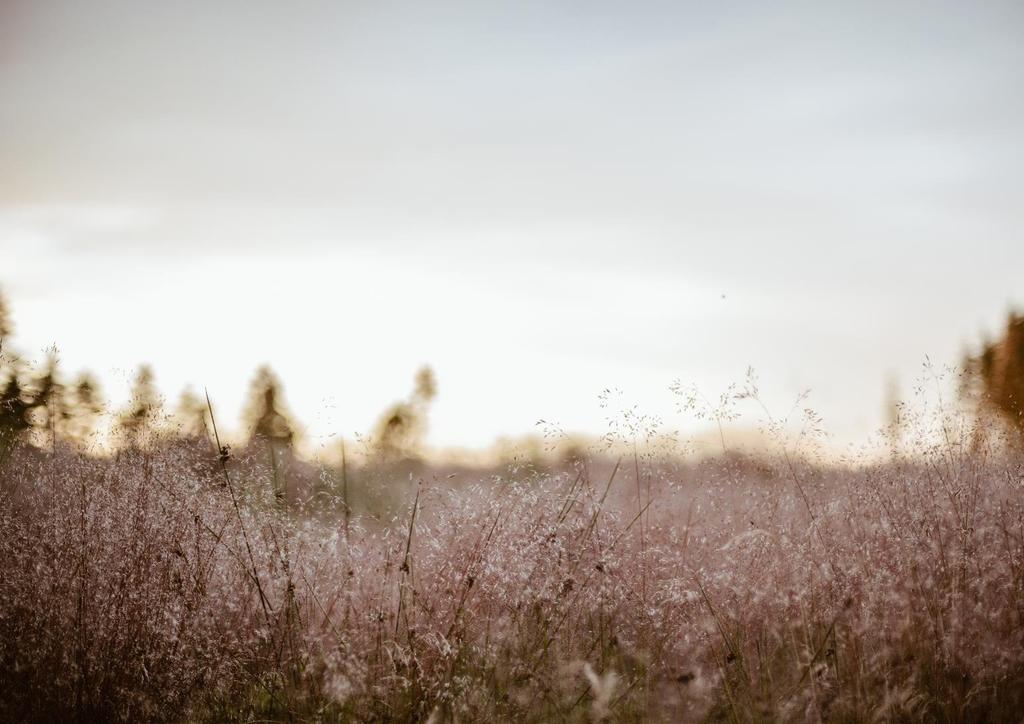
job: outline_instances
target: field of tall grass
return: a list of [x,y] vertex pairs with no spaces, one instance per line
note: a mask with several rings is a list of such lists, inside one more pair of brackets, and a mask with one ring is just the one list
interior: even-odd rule
[[[914,434],[884,455],[823,462],[783,443],[771,453],[683,459],[643,445],[621,451],[584,451],[562,465],[510,467],[454,474],[352,466],[351,481],[314,469],[308,495],[298,502],[280,495],[278,462],[222,456],[204,441],[178,441],[124,449],[116,455],[88,455],[70,445],[14,447],[0,468],[0,715],[3,721],[841,721],[1019,721],[1024,708],[1024,458],[995,438],[944,425]],[[396,492],[387,513],[349,515],[347,487],[388,486]]]

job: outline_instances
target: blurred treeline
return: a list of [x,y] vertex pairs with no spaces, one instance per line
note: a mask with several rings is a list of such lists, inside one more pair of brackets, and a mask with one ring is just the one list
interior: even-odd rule
[[[192,452],[202,464],[217,465],[229,462],[247,480],[265,480],[274,500],[293,505],[335,505],[345,510],[385,514],[395,502],[404,500],[416,477],[450,477],[469,469],[514,467],[539,472],[557,467],[578,467],[584,459],[584,442],[569,439],[555,455],[543,439],[500,440],[491,452],[472,462],[426,463],[424,446],[430,406],[437,393],[437,382],[429,367],[417,371],[409,396],[385,409],[367,436],[337,440],[312,457],[296,454],[302,447],[302,429],[286,406],[282,382],[268,366],[260,367],[253,377],[238,433],[229,441],[224,438],[224,420],[218,419],[208,399],[190,388],[183,391],[174,405],[168,405],[157,389],[153,368],[142,364],[134,374],[128,403],[119,409],[109,409],[96,379],[86,371],[71,376],[62,368],[56,349],[48,351],[43,362],[30,362],[10,343],[15,333],[11,310],[0,292],[0,470],[17,446],[42,454],[63,450],[76,454],[149,456],[157,449],[174,448]],[[978,430],[1006,429],[1018,444],[1024,444],[1024,315],[1012,311],[998,337],[984,341],[978,350],[964,353],[961,393],[977,415],[996,423],[976,426]]]
[[15,330],[10,307],[0,293],[0,471],[18,448],[22,456],[60,453],[153,458],[156,451],[171,449],[192,454],[198,465],[228,466],[240,480],[264,481],[267,497],[281,504],[324,507],[383,514],[404,497],[414,477],[425,473],[424,446],[430,405],[438,389],[432,369],[424,366],[416,375],[409,396],[384,410],[370,434],[351,440],[339,439],[312,459],[298,454],[302,441],[302,429],[288,409],[281,380],[267,365],[259,368],[252,379],[240,426],[232,440],[225,439],[225,424],[205,395],[186,388],[173,406],[167,403],[157,388],[153,368],[142,364],[133,375],[128,403],[119,409],[108,408],[96,378],[87,372],[70,375],[62,368],[56,349],[47,351],[44,361],[30,362],[11,343]]

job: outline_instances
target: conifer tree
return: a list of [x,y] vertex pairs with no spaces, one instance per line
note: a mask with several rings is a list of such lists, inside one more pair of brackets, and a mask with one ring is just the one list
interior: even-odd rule
[[147,365],[140,365],[133,381],[128,404],[119,417],[120,430],[129,446],[142,447],[147,443],[155,432],[162,408],[162,402],[155,385],[152,368]]
[[7,365],[7,377],[0,387],[0,463],[5,459],[20,436],[32,426],[30,416],[31,406],[22,387],[21,378],[21,367],[16,361]]
[[0,290],[0,462],[4,461],[20,436],[31,428],[31,407],[30,400],[24,388],[25,369],[22,360],[10,350],[8,339],[14,331],[9,307],[4,296]]
[[436,380],[431,369],[426,366],[417,371],[414,381],[414,389],[409,399],[395,404],[388,408],[378,422],[374,436],[378,454],[383,461],[389,462],[416,457],[421,451],[426,432],[429,406],[436,395]]
[[1010,312],[1002,339],[983,344],[981,352],[976,356],[966,360],[966,368],[980,394],[982,408],[987,408],[1002,417],[1020,436],[1020,441],[1024,443],[1024,315]]
[[58,427],[66,416],[65,391],[59,375],[59,360],[55,351],[51,350],[42,371],[33,383],[33,394],[30,404],[32,413],[30,421],[36,432],[36,439],[41,445],[43,440],[48,440],[51,448],[56,446]]
[[13,335],[14,328],[9,307],[3,294],[2,289],[0,289],[0,352],[2,352],[2,347],[8,338]]
[[284,403],[281,382],[269,366],[264,365],[258,369],[250,387],[249,400],[246,410],[245,419],[249,432],[250,438],[268,441],[277,445],[290,446],[294,442],[295,434]]
[[182,437],[188,439],[200,439],[209,437],[209,430],[207,420],[207,403],[196,395],[191,388],[186,388],[180,396],[175,415],[180,425],[179,432]]
[[90,438],[95,434],[99,415],[103,408],[102,397],[96,380],[89,373],[81,373],[70,386],[67,395],[65,422],[63,428],[63,434],[74,443],[83,447],[87,446]]
[[272,484],[275,497],[282,502],[289,497],[289,482],[285,465],[296,436],[284,403],[281,381],[268,366],[264,365],[259,368],[251,384],[249,402],[246,409],[245,418],[249,432],[249,445],[265,446],[272,473]]

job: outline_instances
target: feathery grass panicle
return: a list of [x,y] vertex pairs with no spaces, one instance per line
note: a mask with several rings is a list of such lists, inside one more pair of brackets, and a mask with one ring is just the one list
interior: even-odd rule
[[[212,441],[162,438],[109,457],[88,456],[78,446],[14,446],[0,473],[0,719],[15,721],[497,721],[1008,720],[1024,707],[1024,467],[1016,450],[958,425],[948,407],[904,416],[900,456],[871,456],[844,466],[815,462],[802,438],[784,439],[761,457],[742,456],[724,439],[722,456],[692,462],[666,455],[648,420],[628,407],[612,437],[561,466],[511,468],[512,474],[437,475],[424,466],[412,499],[371,516],[352,509],[349,496],[382,475],[348,463],[337,486],[313,473],[317,494],[282,506],[269,488],[265,455],[235,458],[221,446],[208,402]],[[719,400],[729,410],[739,395],[757,396],[756,382]],[[733,414],[709,412],[712,421]]]

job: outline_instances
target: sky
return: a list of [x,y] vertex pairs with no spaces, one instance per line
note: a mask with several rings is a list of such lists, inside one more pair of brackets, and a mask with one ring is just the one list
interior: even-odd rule
[[409,393],[416,368],[432,365],[440,386],[428,437],[433,446],[485,446],[497,436],[532,432],[541,418],[573,431],[601,434],[608,422],[597,397],[606,387],[621,390],[617,398],[686,431],[699,425],[676,412],[671,383],[694,383],[711,398],[753,366],[770,405],[784,411],[804,388],[837,440],[864,437],[881,423],[887,378],[909,393],[923,361],[953,362],[1024,300],[1024,10],[1018,2],[385,2],[169,2],[2,0],[0,4],[0,286],[14,309],[18,349],[35,356],[56,343],[66,368],[96,371],[110,399],[121,400],[135,365],[150,362],[171,402],[183,387],[206,388],[229,420],[237,414],[255,367],[267,362],[284,378],[287,401],[313,441],[367,432],[384,407]]

